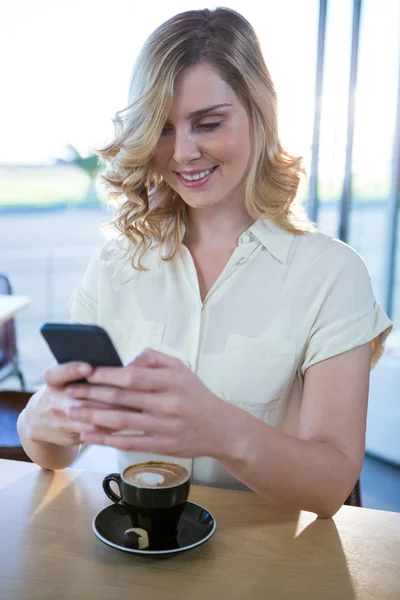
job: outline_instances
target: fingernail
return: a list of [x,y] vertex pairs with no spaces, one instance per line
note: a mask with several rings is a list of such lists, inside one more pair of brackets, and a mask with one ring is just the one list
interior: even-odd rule
[[83,364],[78,367],[78,372],[82,374],[86,375],[90,373],[92,369],[90,365],[86,364]]

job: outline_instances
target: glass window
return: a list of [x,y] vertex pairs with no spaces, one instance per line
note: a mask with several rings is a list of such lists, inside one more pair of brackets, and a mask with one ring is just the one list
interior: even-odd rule
[[393,146],[396,117],[399,69],[400,3],[396,0],[388,0],[384,4],[369,0],[362,0],[358,77],[357,88],[353,156],[352,205],[349,242],[362,256],[367,264],[378,300],[383,302],[384,294],[384,285],[385,237],[387,233],[386,213],[390,194]]

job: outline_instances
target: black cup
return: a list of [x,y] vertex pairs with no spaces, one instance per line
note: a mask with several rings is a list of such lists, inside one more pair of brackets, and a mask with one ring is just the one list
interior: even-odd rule
[[[129,514],[132,521],[132,527],[139,527],[147,531],[151,546],[167,542],[176,537],[178,523],[189,495],[190,485],[190,477],[188,471],[186,480],[176,485],[165,487],[144,487],[124,478],[124,473],[134,465],[129,465],[121,474],[113,473],[106,476],[103,480],[103,489],[107,496],[113,501],[123,506]],[[141,464],[151,466],[155,464],[161,466],[171,464],[163,461],[151,461]],[[115,494],[110,485],[113,480],[119,487],[120,495]]]

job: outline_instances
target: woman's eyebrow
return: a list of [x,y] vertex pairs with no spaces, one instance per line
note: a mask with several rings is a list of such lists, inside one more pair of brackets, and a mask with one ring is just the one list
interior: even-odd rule
[[222,104],[218,104],[199,109],[188,114],[188,118],[192,118],[204,115],[209,113],[217,109],[225,107],[231,107],[232,105],[233,104],[225,103],[220,103]]

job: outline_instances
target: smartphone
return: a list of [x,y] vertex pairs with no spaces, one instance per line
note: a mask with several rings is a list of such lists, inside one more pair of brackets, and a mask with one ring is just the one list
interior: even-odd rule
[[95,325],[91,325],[68,323],[53,323],[49,322],[43,324],[40,330],[50,349],[59,364],[74,361],[85,362],[95,367],[104,366],[117,367],[124,366],[107,332],[102,328]]

